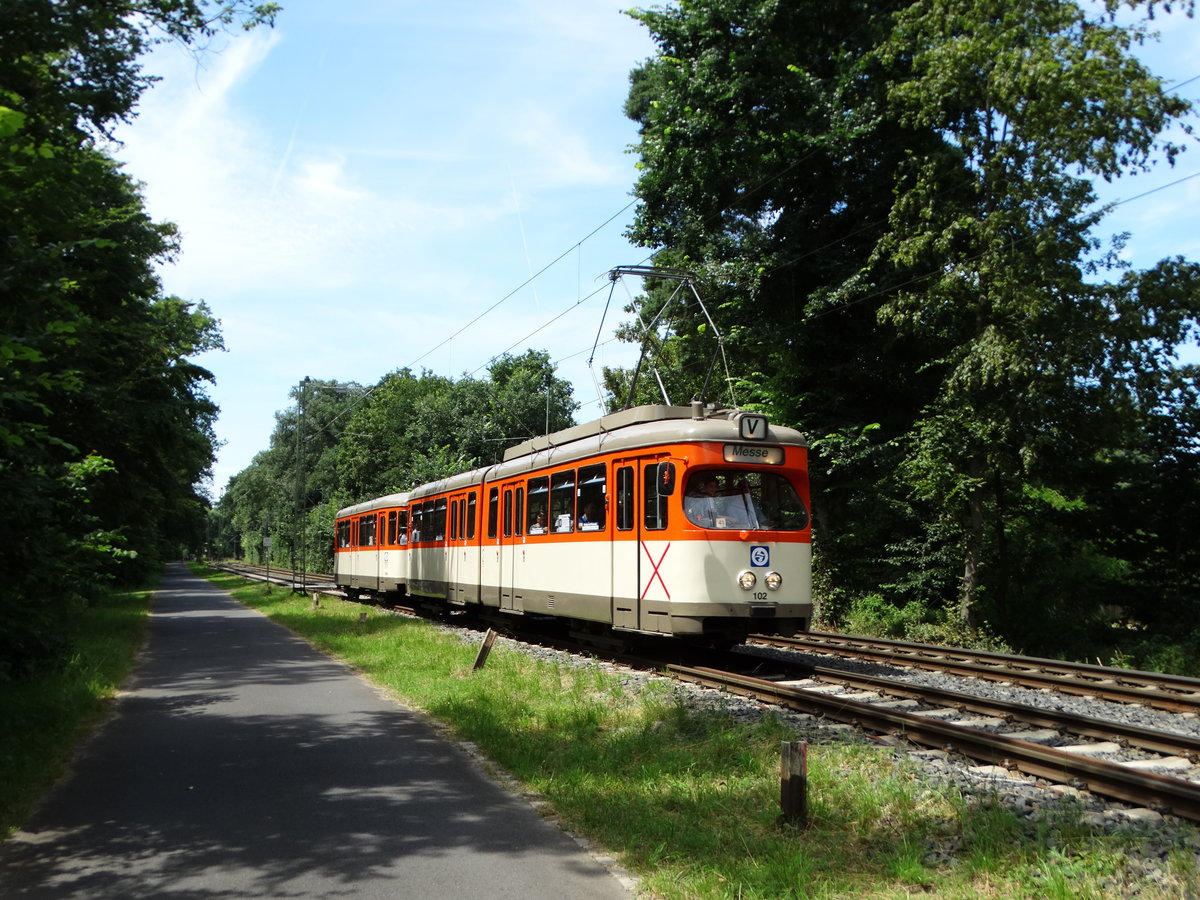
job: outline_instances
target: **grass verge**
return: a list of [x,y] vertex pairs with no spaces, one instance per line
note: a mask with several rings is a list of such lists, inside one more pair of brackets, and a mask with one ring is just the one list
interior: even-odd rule
[[110,701],[129,672],[141,642],[152,591],[111,593],[87,608],[72,623],[73,637],[71,654],[60,666],[14,681],[0,683],[0,827],[6,835],[25,822],[39,799],[64,773],[77,746],[102,719]]
[[[873,898],[1185,897],[1198,880],[1195,851],[1184,843],[1195,830],[1180,830],[1180,847],[1148,866],[1145,861],[1146,831],[1095,832],[1080,821],[1081,809],[1068,800],[1049,803],[1034,816],[1018,816],[995,799],[965,797],[949,786],[929,783],[905,758],[852,732],[814,728],[804,736],[772,715],[750,725],[722,712],[695,712],[668,681],[634,682],[602,668],[549,663],[503,647],[496,647],[483,671],[471,670],[477,648],[422,621],[395,616],[360,606],[324,598],[316,610],[307,598],[214,572],[201,572],[246,604],[256,607],[440,722],[549,801],[566,827],[604,845],[641,879],[642,891],[660,898]],[[780,741],[808,739],[811,826],[803,833],[778,822]]]

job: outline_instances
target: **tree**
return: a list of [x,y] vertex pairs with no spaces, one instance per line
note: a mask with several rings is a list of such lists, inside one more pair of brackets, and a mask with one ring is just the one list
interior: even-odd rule
[[479,447],[478,458],[489,462],[498,460],[504,448],[531,437],[556,431],[573,424],[573,415],[579,406],[572,398],[572,389],[570,383],[557,377],[548,353],[529,349],[522,356],[500,355],[489,366],[490,395],[488,420],[499,438],[500,446],[491,448]]
[[[268,520],[273,534],[290,537],[273,543],[271,561],[287,566],[304,560],[310,568],[333,567],[329,550],[335,513],[342,507],[500,461],[504,448],[538,433],[548,419],[552,431],[570,425],[574,404],[569,383],[556,377],[547,353],[530,350],[518,357],[501,356],[489,368],[489,379],[450,379],[427,372],[415,377],[407,368],[387,375],[370,389],[333,382],[304,381],[292,394],[295,405],[279,413],[269,449],[258,453],[250,466],[232,478],[211,520],[228,553],[234,545],[243,556],[257,559]],[[298,553],[289,538],[299,536]]]
[[154,44],[173,39],[196,47],[234,23],[245,29],[272,23],[280,7],[275,3],[254,4],[245,0],[101,0],[85,3],[54,0],[11,0],[6,5],[0,64],[0,92],[28,119],[35,141],[72,135],[78,144],[95,135],[106,135],[115,123],[130,120],[139,97],[156,80],[142,73],[140,59]]
[[[1016,538],[1027,561],[1054,540],[1094,573],[1128,571],[1085,523],[1100,517],[1097,467],[1068,462],[1137,455],[1139,430],[1149,418],[1194,396],[1191,374],[1176,369],[1169,355],[1197,314],[1193,270],[1183,262],[1104,283],[1118,257],[1094,235],[1102,218],[1088,180],[1147,166],[1153,152],[1178,153],[1160,134],[1190,110],[1127,52],[1145,29],[1113,24],[1116,2],[1087,14],[1072,1],[999,3],[976,0],[825,4],[740,0],[686,0],[675,7],[633,12],[657,40],[660,52],[633,73],[627,111],[640,125],[638,211],[630,237],[657,250],[656,263],[698,270],[746,399],[810,434],[819,585],[826,616],[856,596],[886,588],[894,598],[957,607],[968,625],[976,622],[982,600],[998,615],[1006,591],[1031,572],[1017,563]],[[683,367],[698,372],[697,315],[680,326],[675,350]],[[658,309],[652,293],[642,300],[644,317]],[[1129,4],[1152,14],[1162,4]]]
[[[1113,314],[1127,302],[1116,288],[1088,283],[1090,252],[1102,248],[1092,235],[1102,218],[1088,175],[1111,179],[1148,165],[1156,149],[1172,159],[1179,148],[1158,136],[1190,108],[1126,51],[1138,32],[1088,15],[1073,2],[967,3],[960,0],[936,0],[909,7],[895,17],[895,30],[877,54],[892,76],[888,92],[891,113],[906,127],[944,137],[936,152],[913,157],[899,168],[890,232],[880,243],[876,254],[922,275],[890,298],[880,312],[903,335],[945,348],[937,362],[944,375],[914,432],[910,459],[921,472],[937,473],[921,490],[961,532],[963,544],[962,614],[973,623],[981,584],[986,518],[997,514],[1005,501],[997,492],[1014,493],[1035,471],[1035,455],[1060,452],[1044,433],[1061,421],[1060,410],[1088,381],[1120,367],[1149,340],[1178,338],[1170,334],[1114,334]],[[1091,401],[1112,402],[1088,390]]]
[[153,268],[177,250],[174,227],[149,221],[137,186],[95,144],[116,122],[128,119],[148,79],[140,73],[138,55],[156,40],[199,41],[240,17],[248,24],[269,20],[275,8],[236,2],[216,5],[190,0],[102,0],[92,3],[17,0],[6,5],[0,45],[0,263],[0,486],[6,499],[0,519],[0,563],[12,580],[0,604],[0,678],[13,676],[53,658],[63,644],[72,607],[91,599],[118,570],[131,575],[160,556],[169,542],[192,542],[204,501],[196,484],[212,464],[214,407],[204,389],[212,375],[187,360],[194,353],[220,346],[216,324],[205,307],[163,296]]

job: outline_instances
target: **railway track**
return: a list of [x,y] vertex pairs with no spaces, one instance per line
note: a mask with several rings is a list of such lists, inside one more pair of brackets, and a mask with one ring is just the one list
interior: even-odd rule
[[[811,664],[789,654],[753,655],[756,645],[926,669],[949,674],[1147,706],[1178,713],[1197,711],[1200,680],[1025,658],[823,634],[788,639],[757,638],[746,652],[716,654],[652,655],[598,654],[596,648],[558,639],[535,638],[536,642],[562,650],[607,656],[614,661],[665,672],[677,679],[838,722],[1049,781],[1087,790],[1107,798],[1200,822],[1200,736],[1075,714],[1040,705],[1011,702]],[[328,580],[308,575],[309,589],[340,594]],[[266,577],[262,568],[227,566],[231,570],[259,578]],[[285,585],[294,583],[291,572],[272,570],[272,580]]]
[[[1055,715],[1033,707],[987,701],[874,679],[869,682],[874,697],[828,691],[829,680],[779,681],[710,668],[671,665],[666,670],[676,678],[879,733],[899,737],[915,744],[966,756],[982,763],[1089,790],[1102,796],[1200,822],[1200,782],[1151,771],[1155,768],[1189,772],[1200,781],[1194,758],[1200,747],[1199,739],[1071,716]],[[993,728],[1009,726],[1015,721],[1050,727],[1053,734],[1084,733],[1104,739],[1098,742],[1054,747],[1014,734],[999,733]],[[1097,755],[1126,755],[1130,746],[1168,755],[1115,761],[1093,758]],[[813,674],[824,679],[840,680],[846,673],[821,670]],[[990,719],[984,722],[961,716],[964,712]],[[961,717],[958,723],[942,720],[946,714]],[[928,708],[919,711],[913,708],[919,704]]]
[[277,567],[269,567],[244,563],[210,562],[208,567],[257,580],[269,581],[273,584],[292,588],[298,591],[325,593],[346,596],[337,587],[331,575],[318,573],[302,573]]
[[854,658],[964,676],[1122,703],[1133,703],[1160,710],[1200,714],[1200,679],[1173,675],[1003,654],[879,639],[812,632],[792,638],[754,636],[753,643],[804,652]]

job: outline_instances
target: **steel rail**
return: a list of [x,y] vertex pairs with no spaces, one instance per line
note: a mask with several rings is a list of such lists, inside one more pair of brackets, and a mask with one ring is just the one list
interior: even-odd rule
[[[1200,786],[1183,780],[1140,771],[1018,739],[996,735],[977,729],[938,721],[927,716],[889,709],[843,697],[829,696],[766,680],[702,667],[667,665],[664,669],[674,677],[725,690],[885,734],[898,733],[914,743],[946,750],[1058,783],[1082,784],[1094,793],[1136,805],[1148,805],[1200,823]],[[1037,725],[1027,714],[1041,712],[1018,704],[1003,704],[953,692],[931,690],[817,666],[813,673],[833,679],[858,682],[890,693],[927,699],[986,713],[975,707],[986,705],[992,710],[1005,705],[1014,707],[1025,720]],[[1172,749],[1152,747],[1143,742],[1137,745],[1163,752],[1178,752],[1178,743],[1190,741],[1187,737],[1164,735]],[[1095,722],[1112,739],[1114,724]],[[1052,713],[1042,713],[1049,727]]]
[[666,670],[678,678],[779,704],[791,709],[826,717],[883,734],[897,733],[915,743],[962,754],[979,761],[1013,769],[1058,783],[1079,784],[1097,794],[1139,806],[1151,806],[1200,823],[1200,785],[1167,776],[1134,770],[1118,764],[1096,760],[1019,739],[998,736],[977,729],[940,722],[920,715],[893,710],[846,698],[830,697],[756,678],[701,668],[670,666]]
[[902,655],[912,654],[930,658],[955,657],[993,663],[997,666],[1043,672],[1051,672],[1079,677],[1091,677],[1100,682],[1113,681],[1127,685],[1141,685],[1157,688],[1166,686],[1184,693],[1200,693],[1200,678],[1164,673],[1045,658],[1006,654],[988,651],[917,643],[884,638],[867,638],[823,632],[807,632],[804,637],[838,643],[863,642],[892,648]]
[[1186,757],[1195,762],[1200,761],[1200,737],[1172,733],[1083,716],[949,690],[907,684],[873,676],[864,675],[823,667],[814,667],[813,675],[827,682],[838,682],[899,697],[932,702],[944,706],[1065,732],[1076,735],[1110,741],[1162,754]]
[[[833,654],[847,653],[858,658],[1010,683],[1178,712],[1200,712],[1200,679],[1102,667],[996,654],[977,654],[972,651],[871,639],[848,638],[817,633],[789,638],[754,636],[754,642],[796,650],[812,650]],[[920,652],[905,652],[908,647],[918,648]]]

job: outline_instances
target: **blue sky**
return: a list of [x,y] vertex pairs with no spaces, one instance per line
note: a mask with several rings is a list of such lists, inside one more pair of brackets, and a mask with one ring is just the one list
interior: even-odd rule
[[[619,288],[601,331],[610,267],[647,261],[622,237],[632,218],[636,128],[622,113],[630,70],[654,52],[647,33],[610,0],[449,0],[436,4],[403,0],[286,0],[275,29],[217,39],[209,52],[195,57],[175,46],[158,51],[147,66],[164,80],[143,98],[136,122],[120,130],[117,155],[144,186],[150,214],[180,226],[183,252],[161,273],[166,292],[207,302],[221,322],[227,350],[200,358],[218,379],[212,395],[222,410],[216,430],[223,442],[213,484],[216,493],[270,441],[275,412],[289,405],[288,391],[306,376],[370,384],[402,366],[449,376],[482,376],[491,357],[531,347],[546,350],[575,388],[581,422],[600,412],[588,358],[599,333],[594,366],[631,364],[637,352],[611,339],[626,294]],[[1176,253],[1200,259],[1200,176],[1119,206],[1104,230],[1133,232],[1126,256],[1139,267]],[[1141,53],[1168,82],[1200,77],[1200,21],[1172,15],[1158,20],[1165,40]],[[1102,188],[1105,201],[1127,199],[1200,172],[1200,147],[1195,143],[1176,165]],[[1182,95],[1200,99],[1199,79],[1181,88]]]

